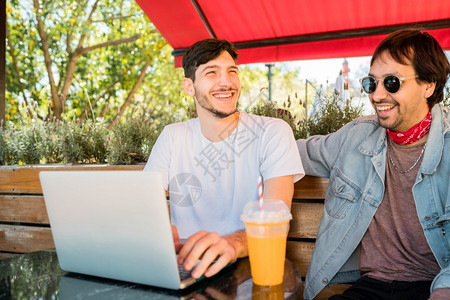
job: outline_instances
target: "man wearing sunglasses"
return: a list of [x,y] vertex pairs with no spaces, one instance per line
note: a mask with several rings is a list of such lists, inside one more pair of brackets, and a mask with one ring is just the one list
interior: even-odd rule
[[415,30],[403,30],[391,34],[378,45],[373,55],[369,74],[360,81],[363,89],[368,95],[376,114],[356,119],[334,133],[324,136],[314,136],[297,142],[306,174],[330,178],[321,222],[310,267],[306,278],[304,299],[312,299],[329,284],[341,282],[354,283],[341,295],[335,295],[330,299],[450,299],[450,117],[449,108],[442,105],[444,90],[450,71],[449,61],[439,44],[430,34]]

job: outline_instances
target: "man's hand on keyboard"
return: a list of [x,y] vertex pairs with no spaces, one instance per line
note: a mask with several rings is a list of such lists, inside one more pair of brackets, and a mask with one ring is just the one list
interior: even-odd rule
[[[237,258],[246,256],[248,255],[245,231],[240,231],[223,237],[216,233],[212,233],[205,231],[199,231],[187,239],[180,251],[178,255],[178,263],[183,265],[186,270],[190,270],[195,267],[191,275],[195,278],[199,278],[203,275],[210,277],[216,274],[229,263],[236,261]],[[196,267],[195,265],[198,259],[200,261]]]

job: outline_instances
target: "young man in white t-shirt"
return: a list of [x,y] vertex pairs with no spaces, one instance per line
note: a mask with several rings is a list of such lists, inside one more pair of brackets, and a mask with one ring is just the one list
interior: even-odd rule
[[[208,39],[196,43],[188,49],[183,59],[184,76],[183,85],[185,92],[195,99],[198,118],[166,126],[152,149],[145,171],[156,171],[162,174],[165,186],[170,192],[171,216],[179,263],[187,270],[191,270],[198,259],[202,259],[192,272],[193,277],[208,276],[214,275],[230,262],[248,255],[244,224],[239,218],[246,203],[258,199],[258,177],[262,176],[264,189],[263,194],[265,199],[282,199],[290,208],[292,199],[295,181],[305,176],[291,128],[283,120],[257,116],[237,111],[237,105],[241,90],[238,67],[236,65],[237,53],[233,45],[224,40]],[[179,243],[179,236],[186,240],[183,244]]]

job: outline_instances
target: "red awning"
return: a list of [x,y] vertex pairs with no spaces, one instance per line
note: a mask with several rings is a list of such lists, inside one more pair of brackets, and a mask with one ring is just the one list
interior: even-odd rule
[[229,40],[234,43],[239,50],[239,64],[310,59],[361,56],[371,55],[375,47],[387,34],[396,30],[413,26],[424,28],[437,38],[445,49],[450,50],[450,0],[382,0],[372,1],[350,0],[275,0],[225,0],[221,1],[205,0],[135,0],[168,42],[173,47],[177,66],[180,65],[181,58],[186,48],[199,40],[212,37]]

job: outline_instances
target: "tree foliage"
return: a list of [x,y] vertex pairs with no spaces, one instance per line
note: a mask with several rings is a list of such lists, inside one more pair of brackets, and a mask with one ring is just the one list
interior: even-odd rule
[[[138,116],[146,118],[155,124],[182,121],[194,115],[195,108],[194,101],[182,91],[183,70],[175,68],[170,47],[134,1],[90,0],[7,0],[7,49],[6,66],[8,75],[6,85],[7,119],[14,122],[33,123],[38,120],[58,119],[85,122],[89,119],[93,121],[102,121],[110,128],[123,121]],[[287,70],[281,63],[273,67],[272,96],[281,106],[292,99],[291,110],[303,112],[301,97],[307,97],[304,93],[304,82],[298,79],[298,70]],[[240,66],[240,77],[242,82],[241,109],[268,97],[268,86],[267,71],[266,67]],[[312,99],[314,92],[310,88],[308,97]]]
[[148,112],[154,112],[162,109],[168,101],[181,103],[180,86],[169,84],[173,81],[180,82],[181,71],[174,68],[170,47],[134,1],[89,0],[9,0],[7,4],[7,16],[8,20],[7,33],[7,119],[15,121],[26,118],[52,119],[93,118],[104,117],[110,126],[115,124],[121,117],[139,109]]

